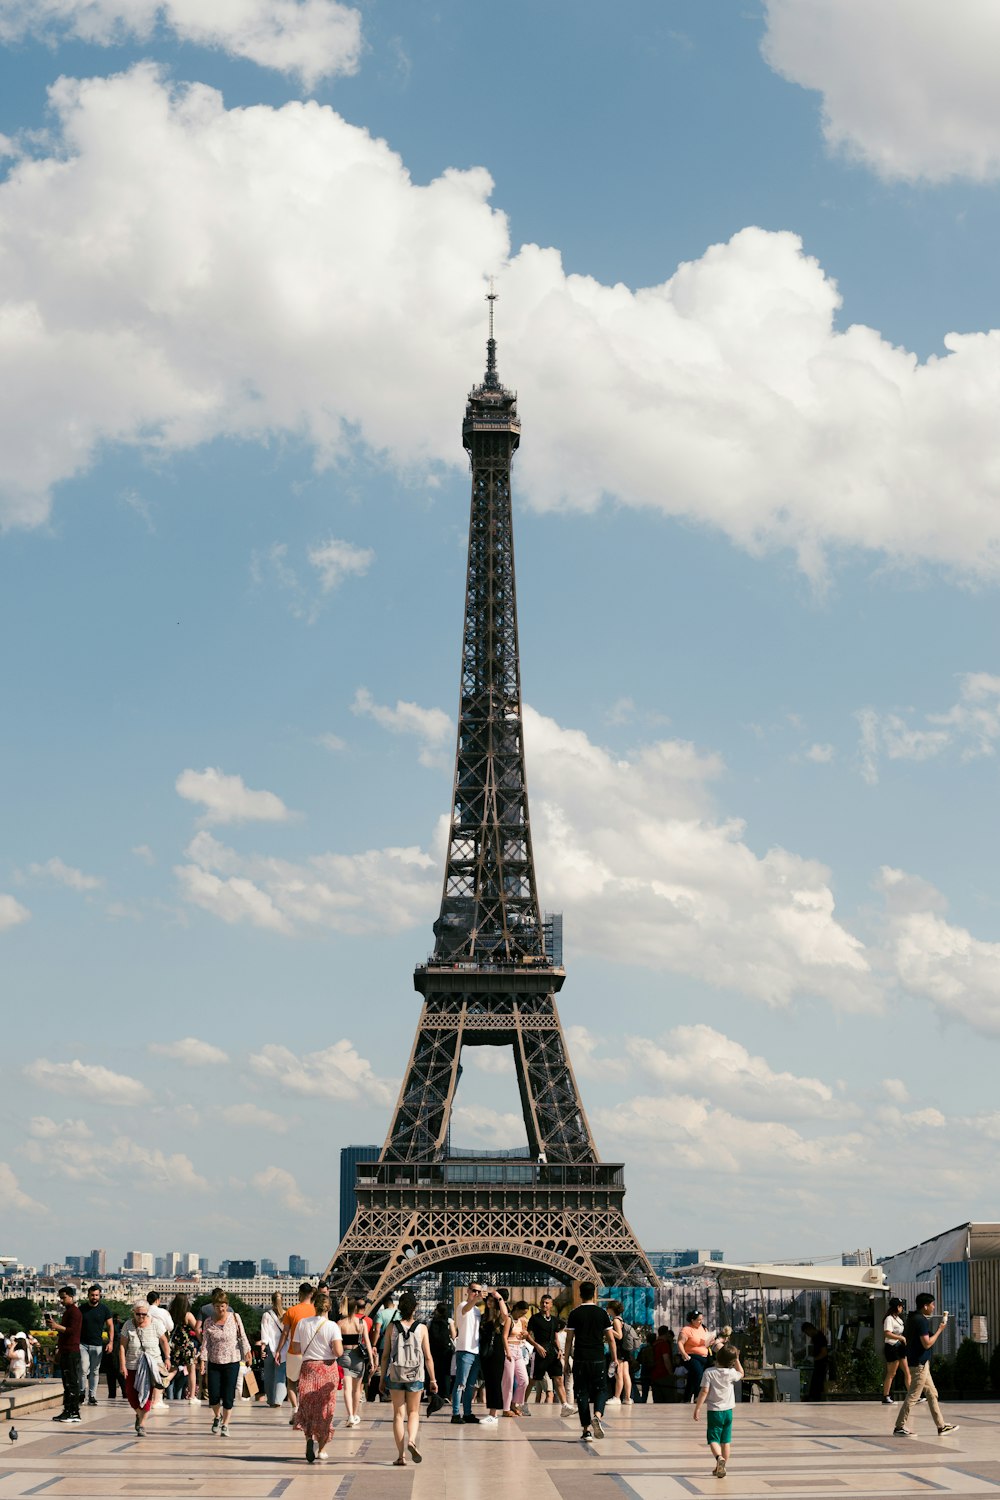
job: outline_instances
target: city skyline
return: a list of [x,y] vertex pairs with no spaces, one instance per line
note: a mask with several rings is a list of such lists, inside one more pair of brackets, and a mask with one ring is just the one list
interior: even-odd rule
[[[504,18],[448,0],[427,11],[396,1],[263,5],[260,36],[218,18],[208,33],[166,8],[143,30],[125,0],[66,0],[0,16],[1,366],[9,372],[0,459],[0,626],[4,629],[0,969],[6,1029],[1,1176],[10,1253],[40,1265],[44,1246],[193,1243],[216,1264],[236,1246],[294,1242],[324,1265],[339,1240],[335,1158],[348,1142],[384,1140],[418,1014],[411,973],[431,949],[443,874],[457,695],[469,479],[459,431],[468,388],[481,377],[489,277],[496,278],[499,377],[516,392],[524,436],[512,471],[527,774],[541,907],[561,915],[567,980],[558,1007],[600,1156],[626,1164],[626,1212],[640,1243],[725,1244],[736,1259],[821,1258],[858,1244],[887,1255],[960,1221],[993,1218],[1000,937],[996,895],[1000,486],[993,461],[1000,366],[993,246],[1000,217],[1000,88],[967,86],[1000,57],[1000,16],[967,1],[884,0],[875,22],[835,0],[629,0],[612,21],[592,0],[510,1]],[[486,1047],[467,1058],[453,1113],[456,1148],[519,1148],[525,1136],[510,1054]],[[485,60],[506,85],[495,100],[483,84]]]

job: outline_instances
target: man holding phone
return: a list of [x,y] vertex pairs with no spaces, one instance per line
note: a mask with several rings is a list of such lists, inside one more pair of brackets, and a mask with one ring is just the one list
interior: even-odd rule
[[48,1328],[57,1330],[57,1349],[63,1386],[63,1412],[53,1417],[53,1421],[74,1424],[80,1423],[81,1379],[80,1349],[81,1343],[82,1317],[80,1309],[76,1305],[77,1288],[68,1285],[61,1288],[58,1294],[61,1304],[60,1321],[56,1320],[51,1313],[46,1315]]
[[917,1296],[915,1310],[908,1315],[905,1326],[907,1359],[910,1371],[910,1379],[906,1396],[894,1429],[895,1436],[911,1436],[912,1432],[906,1426],[913,1406],[922,1395],[926,1396],[928,1409],[941,1436],[958,1430],[957,1424],[949,1424],[944,1421],[938,1402],[938,1395],[930,1370],[931,1350],[948,1324],[949,1313],[944,1312],[937,1330],[932,1332],[930,1320],[934,1313],[935,1299],[932,1294],[922,1293]]

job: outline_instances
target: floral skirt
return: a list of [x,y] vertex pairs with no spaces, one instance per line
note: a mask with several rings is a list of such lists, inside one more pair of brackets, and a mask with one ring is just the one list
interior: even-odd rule
[[337,1390],[341,1380],[341,1372],[337,1364],[327,1365],[321,1361],[308,1360],[303,1363],[298,1383],[298,1406],[293,1425],[321,1449],[326,1446],[332,1433]]

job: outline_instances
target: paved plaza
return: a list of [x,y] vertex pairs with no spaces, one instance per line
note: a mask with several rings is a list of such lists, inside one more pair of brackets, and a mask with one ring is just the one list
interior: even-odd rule
[[737,1408],[733,1457],[727,1478],[714,1479],[701,1421],[696,1427],[685,1405],[610,1408],[605,1441],[582,1445],[576,1418],[562,1418],[551,1408],[533,1408],[531,1419],[501,1421],[497,1429],[452,1426],[445,1411],[421,1426],[424,1463],[397,1470],[387,1407],[369,1407],[359,1429],[337,1428],[328,1464],[306,1465],[302,1439],[288,1428],[288,1409],[238,1407],[228,1441],[211,1437],[209,1409],[179,1407],[149,1421],[150,1437],[135,1439],[128,1409],[101,1404],[77,1427],[54,1426],[50,1411],[16,1418],[20,1439],[14,1446],[0,1427],[0,1500],[24,1497],[193,1497],[226,1500],[382,1500],[386,1495],[413,1500],[513,1500],[678,1500],[692,1496],[846,1496],[1000,1495],[1000,1405],[948,1403],[946,1415],[962,1425],[956,1434],[939,1439],[925,1410],[919,1411],[913,1439],[891,1437],[894,1412],[875,1403],[808,1405],[744,1405]]

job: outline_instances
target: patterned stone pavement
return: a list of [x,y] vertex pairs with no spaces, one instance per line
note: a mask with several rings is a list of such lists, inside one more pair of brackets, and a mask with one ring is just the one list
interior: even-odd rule
[[20,1441],[12,1445],[0,1426],[0,1499],[120,1496],[204,1500],[383,1500],[621,1500],[685,1500],[691,1496],[753,1497],[844,1496],[846,1500],[888,1496],[1000,1496],[1000,1405],[949,1403],[945,1415],[962,1426],[954,1435],[938,1438],[925,1408],[915,1417],[911,1439],[892,1438],[893,1411],[874,1403],[814,1405],[744,1405],[737,1408],[731,1469],[723,1481],[713,1478],[702,1422],[696,1426],[686,1406],[609,1408],[605,1441],[582,1445],[576,1418],[562,1418],[551,1408],[533,1407],[531,1419],[502,1421],[496,1429],[451,1426],[446,1412],[421,1425],[422,1464],[398,1470],[390,1466],[395,1453],[386,1406],[369,1407],[360,1427],[336,1431],[328,1464],[305,1465],[303,1440],[288,1427],[288,1410],[238,1406],[229,1440],[211,1437],[209,1409],[179,1406],[149,1420],[149,1438],[136,1440],[128,1408],[103,1404],[85,1413],[83,1426],[64,1428],[51,1423],[51,1411],[16,1418]]

